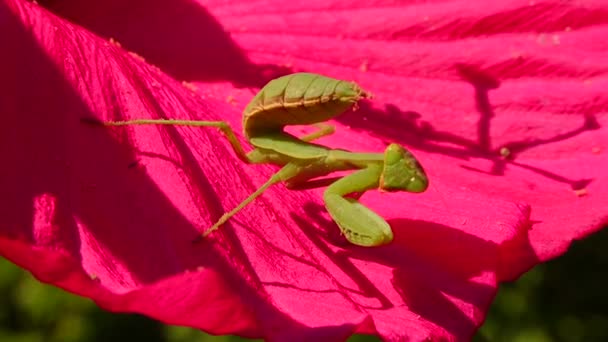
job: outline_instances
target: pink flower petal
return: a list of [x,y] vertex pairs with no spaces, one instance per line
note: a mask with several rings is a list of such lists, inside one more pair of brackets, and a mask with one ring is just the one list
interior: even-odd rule
[[[47,282],[91,298],[109,310],[144,313],[168,323],[192,326],[217,334],[231,333],[278,340],[343,339],[355,332],[375,333],[387,340],[467,340],[480,325],[499,281],[514,278],[535,264],[563,253],[571,241],[585,236],[607,223],[608,178],[603,170],[607,165],[608,82],[606,30],[608,6],[593,0],[584,6],[560,2],[501,1],[471,6],[469,2],[399,4],[388,0],[365,4],[340,1],[207,3],[203,7],[188,1],[96,2],[54,1],[50,9],[89,30],[79,28],[30,3],[14,0],[0,5],[0,31],[7,40],[0,66],[4,80],[0,94],[0,109],[3,115],[0,150],[5,158],[0,180],[3,191],[0,253]],[[190,239],[250,193],[277,168],[239,163],[221,135],[213,129],[162,127],[101,128],[82,123],[80,118],[119,119],[156,117],[225,120],[240,128],[240,111],[255,91],[253,87],[289,69],[306,70],[356,81],[376,95],[374,100],[337,119],[337,133],[319,142],[357,151],[382,151],[387,142],[396,141],[412,149],[430,175],[431,187],[425,194],[371,192],[362,201],[388,219],[396,234],[393,245],[365,250],[346,244],[322,207],[321,189],[294,192],[276,185],[203,244],[193,246]],[[192,80],[198,86],[197,95],[179,83]],[[109,37],[122,44],[123,49],[108,42]]]

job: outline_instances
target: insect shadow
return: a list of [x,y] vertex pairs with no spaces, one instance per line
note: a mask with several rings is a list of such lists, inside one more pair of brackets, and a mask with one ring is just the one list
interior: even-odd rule
[[[157,2],[152,6],[146,0],[132,0],[127,7],[122,0],[112,0],[96,3],[93,10],[87,6],[87,13],[100,13],[104,15],[82,15],[83,11],[78,4],[71,3],[68,7],[62,2],[41,0],[40,3],[55,13],[74,22],[103,37],[111,38],[125,49],[145,58],[151,64],[157,66],[177,80],[190,81],[229,81],[238,87],[261,87],[269,80],[292,72],[289,68],[272,65],[259,65],[252,63],[246,55],[219,23],[202,5],[190,0],[175,0],[167,3]],[[129,26],[116,25],[116,22],[128,22]]]
[[[381,264],[393,268],[391,283],[395,291],[399,294],[409,310],[457,335],[464,330],[474,331],[475,325],[446,295],[456,298],[475,307],[481,311],[485,310],[496,290],[494,287],[473,282],[468,280],[486,271],[496,271],[499,279],[506,280],[514,278],[514,274],[503,273],[507,265],[525,260],[527,268],[537,262],[537,258],[529,242],[528,231],[533,222],[527,221],[521,225],[513,238],[500,245],[466,233],[459,229],[428,221],[403,219],[388,220],[395,233],[395,239],[392,244],[372,249],[362,248],[348,244],[344,238],[339,236],[339,230],[334,227],[335,223],[327,219],[323,206],[311,202],[304,204],[305,218],[292,213],[294,221],[313,243],[322,252],[358,286],[356,290],[342,282],[327,269],[323,271],[341,290],[334,290],[360,309],[386,310],[394,307],[394,303],[385,295],[386,289],[379,289],[374,281],[368,278],[353,261],[358,259]],[[357,300],[362,294],[379,301],[379,305],[373,307],[362,304]],[[517,246],[518,254],[517,259],[509,260],[502,259],[507,254],[503,250]],[[331,244],[343,248],[338,250],[330,248]],[[433,247],[429,249],[429,240]]]
[[503,175],[509,164],[532,171],[552,180],[570,185],[570,189],[577,190],[585,188],[592,180],[588,179],[569,179],[558,174],[540,168],[527,165],[515,161],[518,154],[532,148],[539,146],[569,139],[587,131],[596,130],[601,127],[593,114],[585,114],[580,127],[573,128],[569,131],[547,138],[528,139],[509,142],[500,147],[509,154],[504,157],[495,157],[500,154],[500,150],[491,150],[491,119],[496,116],[489,100],[489,91],[500,87],[500,82],[488,74],[473,66],[457,63],[456,67],[461,77],[474,87],[476,104],[480,117],[478,124],[478,145],[481,149],[482,155],[494,162],[490,171],[484,171],[462,165],[469,170],[495,175]]
[[[601,127],[593,114],[583,115],[581,125],[570,130],[547,138],[516,140],[509,142],[498,148],[492,148],[491,127],[492,119],[497,115],[494,111],[489,98],[489,92],[500,87],[500,81],[487,73],[469,65],[457,64],[455,67],[461,78],[473,86],[476,106],[479,116],[477,124],[477,135],[473,138],[459,136],[448,131],[442,131],[435,128],[430,122],[423,120],[423,115],[416,112],[402,110],[394,104],[386,104],[384,110],[375,109],[365,102],[360,103],[360,112],[349,112],[335,119],[354,129],[366,130],[386,141],[398,141],[407,146],[426,152],[445,155],[464,160],[472,158],[483,158],[492,161],[492,167],[487,172],[467,165],[460,165],[466,170],[498,176],[503,176],[508,166],[522,168],[536,173],[554,181],[569,185],[572,190],[583,189],[593,180],[589,179],[570,179],[551,171],[517,162],[518,154],[536,147],[569,139],[587,131],[596,130]],[[507,152],[508,156],[501,155],[501,151]],[[385,122],[392,122],[389,127]]]

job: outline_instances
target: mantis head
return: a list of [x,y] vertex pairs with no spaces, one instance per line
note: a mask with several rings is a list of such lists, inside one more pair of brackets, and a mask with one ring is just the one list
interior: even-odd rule
[[[361,88],[356,84],[352,82],[346,82],[342,81],[337,84],[334,91],[335,92],[333,96],[340,100],[341,102],[345,102],[351,104],[356,104],[360,99],[365,98],[371,98],[371,94],[367,92]],[[356,105],[353,110],[357,109]]]
[[393,143],[386,148],[384,156],[384,167],[379,184],[380,189],[388,191],[397,191],[422,192],[426,190],[428,186],[428,179],[423,169],[416,159],[411,153],[401,146]]

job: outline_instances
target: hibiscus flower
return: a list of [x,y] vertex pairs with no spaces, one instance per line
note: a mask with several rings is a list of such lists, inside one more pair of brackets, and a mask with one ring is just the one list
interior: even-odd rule
[[[290,2],[268,0],[241,2],[174,0],[81,2],[8,0],[0,4],[0,35],[2,39],[0,109],[0,150],[4,165],[0,174],[0,254],[33,273],[40,280],[90,298],[109,311],[141,313],[170,324],[195,327],[214,334],[233,334],[277,340],[342,340],[354,333],[376,334],[387,340],[468,340],[482,322],[500,281],[513,280],[536,264],[563,254],[571,242],[595,231],[608,221],[608,140],[605,128],[608,124],[608,24],[608,5],[604,2],[521,1],[469,2],[322,1]],[[208,128],[153,126],[103,128],[85,124],[82,119],[115,120],[142,118],[224,120],[240,131],[241,111],[261,86],[275,77],[302,70],[355,81],[375,97],[332,121],[337,133],[319,140],[319,144],[356,151],[381,152],[390,141],[404,145],[416,155],[429,175],[430,187],[424,194],[368,192],[360,199],[389,221],[396,239],[388,246],[364,248],[347,244],[322,205],[323,188],[294,191],[277,184],[198,245],[191,239],[246,197],[278,169],[272,165],[243,165],[220,133]]]

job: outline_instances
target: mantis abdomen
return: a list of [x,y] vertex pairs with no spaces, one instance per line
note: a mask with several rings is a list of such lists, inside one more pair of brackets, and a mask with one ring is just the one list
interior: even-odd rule
[[320,75],[308,73],[297,73],[278,78],[268,83],[252,100],[244,110],[243,125],[245,135],[249,138],[262,134],[281,131],[284,126],[291,125],[307,125],[325,121],[342,113],[362,98],[366,97],[367,93],[356,84],[352,82],[338,80]]

